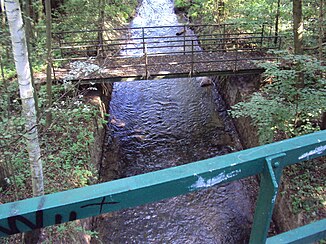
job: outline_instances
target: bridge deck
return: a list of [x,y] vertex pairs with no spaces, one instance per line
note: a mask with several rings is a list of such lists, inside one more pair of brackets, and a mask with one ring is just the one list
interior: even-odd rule
[[258,67],[253,61],[272,58],[256,52],[247,53],[243,52],[233,53],[212,53],[204,52],[194,54],[168,55],[154,56],[150,55],[146,56],[126,58],[122,57],[89,59],[79,65],[90,66],[93,64],[97,65],[96,71],[91,71],[86,67],[83,69],[71,67],[79,63],[76,62],[68,67],[55,70],[55,79],[60,80],[80,80],[83,82],[88,82],[92,80],[93,82],[112,81],[120,81],[141,80],[169,78],[194,77],[216,75],[223,75],[261,73],[263,69]]

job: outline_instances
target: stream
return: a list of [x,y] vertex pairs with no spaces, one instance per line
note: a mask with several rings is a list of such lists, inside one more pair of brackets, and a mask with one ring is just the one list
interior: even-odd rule
[[[232,152],[235,147],[234,135],[231,126],[228,121],[223,103],[214,85],[202,87],[198,78],[183,78],[181,79],[172,79],[120,82],[114,84],[109,114],[110,118],[105,154],[106,162],[102,169],[101,178],[106,179],[121,178],[149,172],[196,161]],[[102,219],[98,230],[102,243],[247,243],[250,232],[250,226],[252,218],[252,204],[248,193],[242,181],[237,181],[181,196],[105,215]],[[173,10],[173,0],[144,0],[131,24],[132,27],[148,26],[179,25],[178,19]],[[155,36],[166,35],[175,35],[175,29],[165,28],[146,34]],[[140,35],[135,31],[132,36]]]

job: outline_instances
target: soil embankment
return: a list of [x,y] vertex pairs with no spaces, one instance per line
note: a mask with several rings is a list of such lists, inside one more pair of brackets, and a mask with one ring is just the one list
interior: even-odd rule
[[[258,90],[260,83],[261,75],[250,75],[246,76],[215,77],[214,81],[217,86],[220,93],[229,108],[237,103],[245,100],[254,92]],[[287,177],[282,177],[282,181],[274,210],[273,217],[274,226],[272,227],[279,233],[287,231],[296,228],[305,224],[302,214],[297,214],[293,213],[291,203],[291,194],[289,190],[289,183]],[[250,118],[236,118],[238,119],[233,119],[235,126],[244,149],[254,147],[259,145],[258,138],[257,129],[251,122]]]

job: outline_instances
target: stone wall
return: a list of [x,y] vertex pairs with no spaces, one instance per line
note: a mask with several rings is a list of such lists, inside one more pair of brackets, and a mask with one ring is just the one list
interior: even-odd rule
[[[221,95],[229,108],[239,102],[247,99],[249,95],[258,90],[259,88],[261,76],[259,75],[244,75],[242,76],[214,77],[214,83],[218,88]],[[280,233],[286,231],[296,228],[304,224],[302,215],[293,213],[291,209],[290,193],[287,191],[289,183],[285,177],[282,177],[282,181],[280,187],[273,215],[273,220],[276,232]],[[242,144],[244,149],[254,147],[259,145],[257,130],[255,126],[251,122],[250,118],[233,119]]]
[[[214,82],[227,105],[228,110],[229,108],[237,103],[246,99],[248,95],[252,93],[259,88],[260,75],[245,75],[241,76],[231,76],[215,77]],[[254,147],[259,145],[257,131],[254,125],[252,125],[250,118],[240,118],[234,120],[242,145],[244,149]]]
[[[94,120],[94,125],[93,129],[94,137],[94,144],[90,146],[89,151],[92,159],[91,163],[98,169],[98,178],[100,178],[100,173],[103,157],[103,153],[106,137],[107,130],[107,126],[103,125],[101,121],[97,120]],[[98,107],[101,114],[102,119],[107,119],[106,113],[108,115],[110,101],[113,87],[113,83],[103,83],[97,86],[97,90],[86,95],[88,102]],[[92,217],[76,221],[76,225],[87,231],[93,230],[96,222],[97,217]],[[81,244],[87,244],[91,243],[92,237],[84,232],[79,232],[73,235],[77,242]],[[90,182],[93,184],[99,182]]]

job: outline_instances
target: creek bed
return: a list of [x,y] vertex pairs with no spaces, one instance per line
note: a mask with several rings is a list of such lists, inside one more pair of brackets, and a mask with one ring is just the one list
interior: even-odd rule
[[[193,78],[179,79],[123,82],[114,84],[110,109],[109,135],[106,145],[105,160],[102,166],[101,177],[105,181],[154,171],[228,153],[236,149],[236,143],[234,133],[228,119],[222,102],[214,85],[201,88],[199,79]],[[113,213],[103,218],[98,228],[103,243],[246,243],[248,239],[252,217],[252,201],[243,180],[150,204]],[[178,24],[176,16],[173,11],[173,2],[169,0],[144,0],[137,15],[132,23],[133,27],[141,26],[170,25]],[[164,33],[150,33],[156,36]]]

